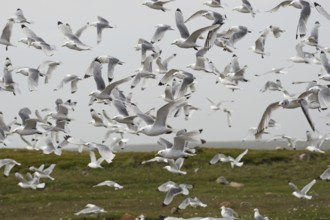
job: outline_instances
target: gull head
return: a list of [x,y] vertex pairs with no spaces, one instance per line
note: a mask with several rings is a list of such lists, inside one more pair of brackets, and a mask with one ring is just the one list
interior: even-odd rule
[[183,42],[182,41],[181,39],[177,39],[175,40],[170,44],[173,45],[179,45]]
[[166,153],[164,149],[160,150],[156,153],[156,156],[159,156],[164,157]]
[[154,4],[152,2],[146,1],[141,4],[144,5],[148,6]]
[[202,16],[210,20],[214,20],[214,16],[213,16],[211,11],[208,11],[204,13],[203,12]]
[[7,20],[11,22],[15,22],[14,18],[12,17],[8,18]]
[[88,95],[91,96],[95,97],[101,92],[99,91],[93,91]]

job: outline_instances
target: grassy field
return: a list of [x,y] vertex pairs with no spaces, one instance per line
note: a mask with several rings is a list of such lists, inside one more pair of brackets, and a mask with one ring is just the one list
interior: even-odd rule
[[[164,164],[153,163],[141,165],[141,161],[154,157],[155,152],[133,153],[118,152],[112,164],[103,163],[105,169],[92,169],[88,167],[89,157],[88,153],[64,152],[61,157],[54,155],[44,155],[40,152],[23,150],[0,150],[0,158],[10,158],[14,159],[23,165],[14,167],[9,177],[0,177],[0,219],[22,219],[26,220],[31,219],[98,219],[94,216],[75,216],[74,213],[82,209],[88,203],[93,203],[104,208],[108,212],[101,215],[100,219],[107,218],[119,219],[123,214],[127,213],[135,217],[143,213],[147,219],[158,219],[160,215],[168,215],[185,218],[202,216],[221,217],[219,206],[222,202],[229,202],[232,208],[238,212],[242,219],[253,219],[253,209],[257,208],[271,219],[309,219],[330,219],[330,182],[318,180],[309,193],[313,196],[312,200],[301,200],[291,195],[292,191],[288,184],[289,179],[300,188],[321,174],[330,163],[330,154],[321,155],[308,153],[304,151],[278,151],[250,150],[247,155],[243,158],[244,166],[240,168],[236,167],[232,169],[228,163],[218,163],[212,166],[208,163],[215,153],[220,153],[236,156],[243,150],[239,149],[204,149],[195,156],[187,159],[182,169],[187,171],[188,175],[178,175],[170,173],[163,168]],[[179,205],[186,196],[178,195],[168,207],[162,207],[162,203],[165,193],[155,191],[157,187],[168,180],[183,183],[193,184],[194,188],[190,190],[190,197],[197,197],[203,202],[207,204],[206,208],[188,208],[176,214],[171,214],[171,209]],[[49,165],[53,163],[57,164],[52,174],[54,181],[43,179],[46,184],[45,189],[39,190],[23,189],[18,186],[14,173],[19,172],[25,175],[30,166]],[[105,180],[114,180],[125,187],[118,191],[108,187],[91,187],[94,185]],[[224,176],[229,180],[245,184],[240,188],[234,188],[230,186],[217,183],[216,179],[220,176]],[[300,161],[299,156],[304,153],[308,155],[308,159]]]

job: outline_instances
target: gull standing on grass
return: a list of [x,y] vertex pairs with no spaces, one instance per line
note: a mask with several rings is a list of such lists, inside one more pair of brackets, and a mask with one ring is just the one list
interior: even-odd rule
[[254,212],[254,219],[257,220],[267,220],[270,219],[266,216],[261,215],[257,207],[256,209],[255,207]]
[[288,183],[290,187],[295,191],[291,194],[300,199],[308,199],[308,200],[312,199],[312,196],[311,195],[307,195],[308,192],[311,188],[316,182],[316,180],[314,179],[300,190],[299,190],[295,184],[290,181]]
[[231,208],[223,206],[219,207],[221,208],[221,216],[225,218],[234,219],[239,219],[240,216],[239,215],[236,211]]

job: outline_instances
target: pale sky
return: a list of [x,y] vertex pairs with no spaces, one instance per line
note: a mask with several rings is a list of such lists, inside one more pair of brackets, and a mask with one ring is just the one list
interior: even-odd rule
[[[306,85],[292,85],[292,81],[318,80],[320,84],[326,84],[326,81],[319,81],[317,76],[321,69],[321,65],[311,64],[294,64],[287,75],[270,74],[262,77],[253,76],[270,70],[271,68],[292,65],[287,59],[296,54],[295,46],[298,41],[295,36],[300,10],[292,7],[282,8],[273,14],[265,12],[282,1],[250,1],[254,9],[259,11],[254,18],[249,14],[244,14],[231,10],[241,4],[240,0],[223,0],[224,8],[210,8],[202,4],[206,0],[176,0],[165,5],[171,10],[164,12],[143,6],[143,0],[119,1],[100,0],[96,1],[77,0],[63,1],[65,0],[49,1],[36,0],[30,1],[10,0],[1,9],[0,28],[4,27],[8,18],[14,14],[17,8],[21,8],[26,18],[35,22],[27,26],[48,43],[56,45],[57,49],[52,57],[48,57],[41,51],[17,42],[20,38],[25,37],[21,30],[20,24],[15,24],[10,41],[18,47],[10,47],[7,52],[1,45],[0,64],[2,68],[6,57],[10,58],[14,66],[36,67],[45,60],[61,61],[62,63],[55,71],[49,83],[44,85],[42,77],[39,83],[38,91],[28,92],[26,77],[20,75],[13,75],[14,81],[18,82],[21,93],[16,95],[6,92],[0,92],[0,98],[3,102],[0,109],[4,114],[4,118],[7,123],[18,114],[19,108],[28,107],[32,111],[55,107],[55,100],[60,97],[64,100],[71,99],[78,102],[77,110],[68,114],[75,119],[69,125],[70,135],[81,138],[87,141],[101,142],[106,129],[94,127],[87,123],[91,120],[88,94],[97,88],[92,77],[78,83],[78,92],[72,95],[68,85],[58,91],[53,91],[64,76],[69,73],[83,76],[90,62],[98,55],[113,55],[126,63],[121,66],[116,66],[114,75],[117,80],[133,74],[136,69],[140,67],[140,53],[134,49],[139,38],[150,40],[155,30],[155,25],[162,23],[170,25],[176,30],[165,33],[163,40],[156,44],[162,49],[162,59],[176,52],[178,56],[169,64],[170,68],[183,69],[194,74],[197,79],[197,90],[188,101],[193,105],[200,108],[187,122],[182,115],[178,118],[169,118],[167,122],[177,129],[185,128],[189,130],[204,129],[202,137],[208,141],[220,141],[241,140],[247,135],[249,127],[257,126],[264,111],[269,104],[284,99],[281,92],[260,92],[266,81],[280,79],[285,89],[292,93],[302,93]],[[220,30],[225,30],[234,25],[242,25],[253,31],[236,44],[237,48],[234,53],[238,56],[240,65],[248,65],[245,77],[251,81],[239,84],[240,90],[232,92],[220,84],[215,84],[216,79],[214,75],[187,69],[188,64],[195,62],[195,50],[179,48],[170,44],[180,36],[175,24],[174,14],[177,8],[181,9],[183,16],[187,18],[198,10],[212,10],[227,16],[227,20]],[[92,47],[92,51],[74,51],[62,46],[63,36],[57,28],[57,21],[70,24],[74,32],[87,22],[95,21],[97,16],[105,17],[115,28],[103,30],[102,43],[96,45],[96,29],[90,26],[79,39]],[[306,130],[311,130],[300,108],[287,110],[277,109],[272,116],[281,126],[279,130],[272,130],[272,134],[263,138],[267,138],[283,133],[293,137],[304,138]],[[158,97],[165,89],[157,85],[162,76],[158,75],[156,80],[149,80],[146,91],[141,91],[139,85],[131,91],[130,82],[118,87],[126,93],[133,91],[133,100],[143,112],[153,107],[159,108],[166,103]],[[258,55],[249,50],[259,36],[261,31],[269,25],[278,26],[286,31],[282,36],[276,39],[270,34],[266,40],[265,50],[271,54],[263,59]],[[330,46],[330,21],[321,16],[313,7],[307,25],[309,34],[316,20],[321,24],[319,31],[319,45]],[[214,45],[205,56],[214,63],[220,71],[229,63],[233,54],[224,51]],[[227,127],[226,116],[222,111],[212,112],[206,97],[216,101],[234,99],[235,103],[225,103],[224,106],[232,110],[232,128]],[[329,111],[310,110],[311,116],[319,132],[323,134],[329,131],[329,127],[325,125],[330,119],[325,117]],[[159,137],[155,137],[126,135],[130,144],[155,144]],[[209,25],[213,22],[200,16],[186,24],[190,32]],[[112,117],[119,113],[113,107],[94,103],[92,107],[100,113],[104,108]],[[25,145],[16,135],[9,137],[12,146]],[[326,10],[330,12],[330,1],[318,1]],[[315,48],[305,46],[306,51],[315,52]],[[172,135],[161,136],[172,141]],[[200,46],[205,42],[199,39]],[[102,71],[106,74],[106,65]]]

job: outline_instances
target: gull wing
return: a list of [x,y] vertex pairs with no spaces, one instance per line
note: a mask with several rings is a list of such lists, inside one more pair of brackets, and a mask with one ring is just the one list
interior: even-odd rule
[[161,137],[160,137],[158,141],[156,142],[161,145],[167,149],[168,149],[172,148],[173,144],[165,139]]
[[303,6],[301,10],[300,16],[297,27],[296,34],[296,38],[298,38],[298,31],[300,36],[301,37],[306,35],[307,27],[306,29],[307,23],[307,21],[311,13],[311,10],[309,2],[301,1],[300,2],[302,5]]
[[223,154],[218,154],[214,155],[212,159],[211,159],[209,163],[213,165],[214,164],[218,162],[219,161],[223,162],[227,162],[229,161],[227,156]]
[[306,100],[302,99],[300,100],[299,101],[300,105],[303,112],[309,124],[313,131],[315,131],[315,127],[313,122],[310,116],[308,108],[308,104]]
[[314,1],[314,5],[317,11],[323,16],[329,20],[330,20],[330,15],[319,3],[315,2]]
[[320,179],[323,180],[330,180],[330,167],[328,168],[320,175]]
[[157,188],[159,190],[157,191],[165,192],[170,191],[168,190],[174,187],[178,187],[178,184],[172,181],[168,181],[162,184]]
[[314,178],[312,181],[302,188],[301,192],[304,194],[306,194],[316,182],[316,181]]
[[276,6],[271,9],[265,12],[272,12],[270,13],[276,12],[279,8],[284,7],[285,7],[289,6],[292,1],[293,0],[287,0],[283,1]]
[[181,38],[187,39],[189,36],[190,35],[187,27],[184,23],[184,19],[183,16],[182,11],[178,8],[175,13],[175,17],[176,25],[180,33]]
[[193,199],[189,197],[189,198],[184,199],[180,204],[178,207],[180,209],[186,209],[187,206],[190,205],[190,204],[192,200]]
[[239,161],[248,153],[248,149],[247,149],[239,155],[237,156],[235,160],[238,161]]
[[280,107],[282,107],[281,106],[280,102],[274,102],[269,105],[264,112],[260,121],[258,125],[257,130],[255,134],[255,136],[257,139],[261,137],[262,134],[266,128],[266,123],[267,125],[270,118],[272,112]]
[[300,191],[297,186],[293,183],[292,182],[288,182],[288,183],[292,190],[296,192],[300,192]]
[[207,31],[211,31],[221,26],[218,24],[214,24],[216,25],[212,25],[205,27],[201,28],[195,31],[190,35],[189,36],[186,40],[187,41],[192,42],[196,42],[200,35],[205,32]]
[[136,76],[134,75],[127,77],[124,78],[111,83],[105,87],[105,89],[101,92],[102,96],[104,94],[110,95],[113,89],[117,87],[119,85],[129,81]]
[[186,23],[194,18],[201,16],[205,13],[209,11],[207,10],[199,10],[193,14],[187,19],[183,22]]
[[1,36],[1,40],[2,39],[8,42],[9,44],[11,36],[13,27],[14,21],[8,21],[3,29]]
[[9,163],[5,165],[4,174],[4,176],[8,177],[11,170],[15,165],[15,163]]

